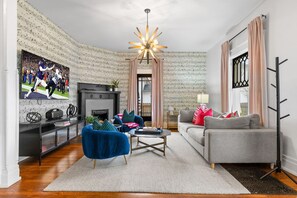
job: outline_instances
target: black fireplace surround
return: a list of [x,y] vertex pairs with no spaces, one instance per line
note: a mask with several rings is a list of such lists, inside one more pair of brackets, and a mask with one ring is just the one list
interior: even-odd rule
[[[86,100],[89,99],[101,100],[102,99],[112,99],[113,101],[113,108],[114,114],[118,114],[120,110],[120,91],[108,91],[110,85],[95,84],[85,83],[78,83],[78,112],[83,120],[86,116]],[[92,110],[92,115],[95,116],[99,116],[103,118],[101,119],[108,119],[108,115],[109,113],[107,108],[103,106],[104,107],[97,108],[97,107]],[[110,116],[113,117],[113,115]]]

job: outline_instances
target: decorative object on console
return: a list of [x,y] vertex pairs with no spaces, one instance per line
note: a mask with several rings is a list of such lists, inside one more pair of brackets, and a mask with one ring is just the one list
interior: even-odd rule
[[197,103],[201,105],[199,106],[204,109],[208,107],[206,105],[209,101],[209,96],[208,94],[204,94],[203,92],[198,94],[197,95]]
[[40,113],[36,112],[29,112],[28,114],[27,112],[26,119],[27,121],[31,123],[36,123],[41,121],[42,117]]
[[138,49],[138,55],[136,58],[137,60],[140,56],[140,64],[145,57],[147,60],[147,64],[149,64],[149,55],[151,55],[154,61],[157,62],[157,59],[159,59],[155,54],[154,52],[164,52],[160,49],[167,48],[167,46],[159,45],[157,39],[162,33],[157,34],[158,28],[158,26],[152,34],[153,35],[149,36],[148,16],[148,13],[151,11],[148,8],[144,10],[147,15],[147,19],[146,32],[144,36],[140,31],[138,27],[136,28],[138,32],[138,34],[134,32],[135,35],[139,38],[140,42],[129,42],[132,46],[129,47],[129,49]]
[[75,106],[71,104],[70,103],[66,111],[66,114],[68,117],[71,116],[69,117],[74,116],[77,114],[78,110],[79,109]]
[[59,109],[55,108],[56,109],[52,109],[46,112],[46,119],[50,120],[62,118],[63,116],[63,111]]
[[196,125],[199,125],[204,126],[204,117],[209,116],[213,116],[213,110],[210,108],[211,109],[203,108],[198,107],[195,112],[193,118],[192,123]]

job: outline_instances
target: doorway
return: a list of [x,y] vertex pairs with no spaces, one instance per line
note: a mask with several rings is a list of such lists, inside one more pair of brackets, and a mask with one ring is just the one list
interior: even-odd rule
[[143,119],[145,121],[151,121],[152,105],[151,106],[152,98],[152,75],[150,74],[138,74],[137,77],[137,88],[138,92],[137,96],[138,100],[137,105],[138,103],[138,115],[140,115]]

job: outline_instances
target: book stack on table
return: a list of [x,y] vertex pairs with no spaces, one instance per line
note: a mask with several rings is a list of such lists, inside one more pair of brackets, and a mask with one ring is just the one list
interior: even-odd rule
[[135,134],[145,134],[150,135],[148,134],[152,134],[156,135],[154,134],[159,134],[163,132],[164,131],[160,128],[152,127],[141,127],[143,128],[138,128],[135,130]]

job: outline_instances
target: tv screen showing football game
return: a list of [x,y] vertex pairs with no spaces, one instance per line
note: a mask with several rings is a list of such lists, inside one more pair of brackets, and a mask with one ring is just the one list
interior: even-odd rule
[[69,68],[60,64],[54,62],[47,59],[23,50],[22,52],[21,69],[21,77],[20,81],[21,85],[20,96],[21,99],[42,99],[46,100],[61,99],[69,99],[69,89],[70,91],[69,82]]

